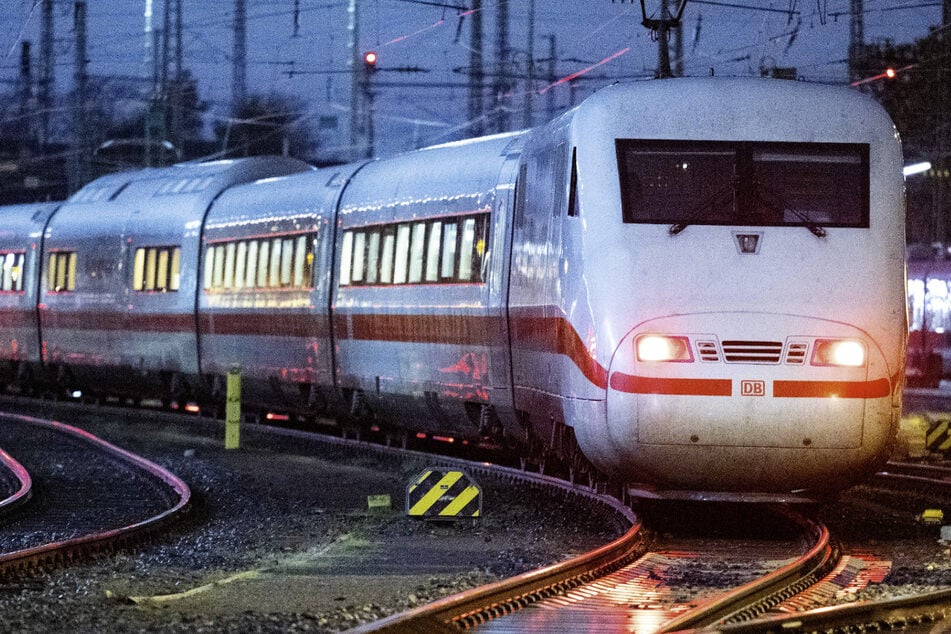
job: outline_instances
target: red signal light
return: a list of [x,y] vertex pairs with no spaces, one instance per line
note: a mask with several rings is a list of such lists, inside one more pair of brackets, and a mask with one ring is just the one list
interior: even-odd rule
[[369,51],[364,54],[364,62],[368,67],[373,68],[376,64],[378,60],[378,57],[376,53],[372,51]]
[[891,79],[895,78],[897,74],[896,70],[893,68],[887,68],[884,73],[886,78]]

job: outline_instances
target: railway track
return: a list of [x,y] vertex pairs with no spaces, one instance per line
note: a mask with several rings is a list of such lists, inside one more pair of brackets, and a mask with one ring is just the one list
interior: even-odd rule
[[2,457],[7,469],[21,485],[0,504],[3,520],[0,524],[0,578],[9,578],[119,547],[146,536],[183,512],[190,502],[190,490],[186,484],[163,468],[72,426],[27,416],[0,413],[0,444],[5,450]]
[[[359,628],[356,632],[389,632],[420,631],[427,628],[472,629],[482,632],[583,631],[600,628],[645,631],[675,631],[752,618],[776,606],[818,582],[838,564],[838,555],[824,527],[786,510],[781,514],[792,536],[766,545],[762,540],[714,540],[698,550],[694,542],[684,551],[684,542],[675,539],[652,545],[640,522],[616,542],[572,560],[465,593]],[[714,566],[697,575],[705,560],[720,560],[726,543],[734,553],[734,564],[728,574],[738,586],[730,592],[720,591],[725,571]],[[810,545],[802,553],[796,550],[804,541]],[[696,593],[697,584],[707,589]],[[752,572],[766,568],[763,574]]]

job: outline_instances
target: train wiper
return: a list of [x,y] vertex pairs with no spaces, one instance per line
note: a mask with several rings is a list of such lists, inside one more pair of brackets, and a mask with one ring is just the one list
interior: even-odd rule
[[[772,211],[777,212],[781,214],[787,211],[793,214],[800,220],[806,228],[818,238],[823,238],[828,234],[822,226],[808,218],[806,215],[795,209],[774,192],[770,190],[763,191],[758,185],[754,185],[750,192],[755,199],[766,206]],[[771,200],[766,197],[767,194],[773,199]]]
[[670,235],[677,235],[685,229],[691,224],[695,224],[696,222],[705,218],[709,212],[713,209],[720,198],[729,193],[731,197],[734,189],[734,184],[730,183],[701,202],[688,212],[686,215],[687,220],[673,224],[669,227],[668,231]]

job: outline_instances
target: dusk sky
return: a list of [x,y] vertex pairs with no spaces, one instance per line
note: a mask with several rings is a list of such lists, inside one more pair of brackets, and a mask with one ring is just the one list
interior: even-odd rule
[[[794,67],[805,80],[845,84],[850,0],[689,0],[684,15],[684,66],[687,75],[758,75],[762,66]],[[284,93],[302,97],[315,128],[323,117],[325,146],[349,142],[347,117],[350,87],[346,0],[247,0],[248,20],[247,86],[250,94]],[[555,36],[558,78],[592,67],[576,94],[577,99],[618,78],[651,76],[656,66],[657,46],[641,23],[640,3],[605,0],[536,0],[534,58],[548,60],[551,34]],[[379,52],[379,82],[465,83],[467,75],[453,71],[469,64],[470,16],[460,18],[459,10],[416,0],[359,0],[361,48]],[[466,118],[466,88],[386,87],[377,90],[377,135],[380,153],[451,139]],[[184,0],[184,66],[197,76],[201,98],[210,103],[209,117],[226,117],[231,106],[233,2]],[[145,58],[145,0],[88,0],[88,45],[90,74],[150,77]],[[865,0],[865,42],[910,42],[927,34],[941,19],[941,0]],[[0,0],[0,76],[8,90],[18,70],[21,40],[31,40],[38,57],[41,12],[36,0]],[[70,90],[73,70],[73,1],[56,2],[57,74],[58,91]],[[509,5],[510,37],[515,64],[524,66],[528,47],[528,0],[510,0]],[[494,64],[497,0],[483,0],[485,64]],[[522,122],[524,83],[506,97],[515,127]],[[553,88],[558,109],[568,106],[569,90],[564,83]],[[535,124],[545,120],[546,95],[535,96]],[[414,74],[398,73],[387,69],[414,65],[430,72]],[[154,0],[154,27],[161,27],[162,0]],[[545,77],[535,81],[534,91],[541,91],[551,82]],[[547,74],[547,61],[538,61],[536,74]],[[338,133],[325,128],[338,116]],[[648,0],[648,10],[657,10],[660,0]],[[463,0],[446,4],[469,5]]]

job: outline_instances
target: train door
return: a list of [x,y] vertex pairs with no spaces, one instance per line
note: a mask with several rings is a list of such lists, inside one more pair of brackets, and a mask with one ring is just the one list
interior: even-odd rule
[[513,217],[516,198],[519,152],[515,151],[507,155],[501,169],[495,191],[491,243],[494,254],[489,260],[490,266],[487,277],[488,297],[490,367],[489,372],[492,389],[490,398],[491,408],[487,411],[488,419],[481,422],[490,427],[489,431],[496,433],[504,429],[512,435],[520,434],[515,415],[512,379],[511,352],[508,321],[508,309]]

